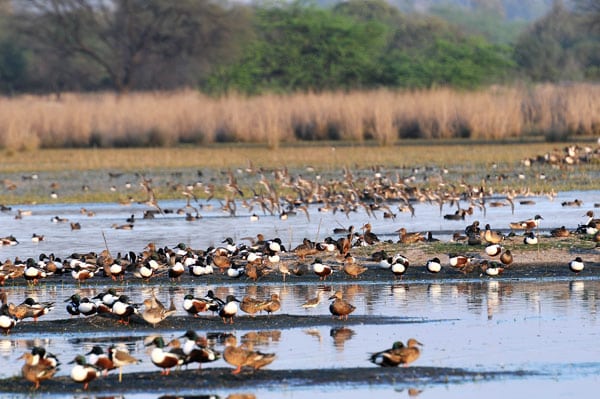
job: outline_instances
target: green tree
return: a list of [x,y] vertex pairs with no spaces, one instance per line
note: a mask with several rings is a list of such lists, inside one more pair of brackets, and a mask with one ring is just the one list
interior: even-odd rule
[[368,86],[377,70],[376,60],[385,42],[386,29],[383,24],[375,22],[358,22],[351,18],[333,14],[329,11],[299,2],[289,4],[281,4],[256,9],[256,30],[257,38],[246,46],[246,50],[240,60],[232,65],[223,66],[205,83],[205,88],[211,91],[221,92],[233,89],[251,93],[256,93],[265,90],[287,91],[292,90],[328,90],[342,88],[354,88]]

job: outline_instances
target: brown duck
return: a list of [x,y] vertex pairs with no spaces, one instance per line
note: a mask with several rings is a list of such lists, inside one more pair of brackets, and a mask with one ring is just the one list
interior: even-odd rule
[[402,342],[398,341],[393,344],[392,348],[382,351],[374,353],[370,356],[370,361],[375,364],[384,367],[395,367],[401,364],[405,367],[419,358],[420,354],[420,350],[417,346],[423,346],[420,342],[413,338],[409,338],[406,347]]
[[231,374],[239,374],[243,367],[250,367],[257,370],[271,363],[276,358],[274,353],[269,354],[251,350],[243,346],[237,346],[237,340],[235,336],[230,335],[225,340],[225,349],[223,353],[223,357],[226,362],[237,367]]
[[19,358],[25,360],[25,363],[22,368],[22,374],[24,378],[34,384],[34,389],[38,389],[41,381],[47,380],[53,377],[57,370],[56,366],[48,362],[43,359],[39,359],[30,352],[26,352]]
[[328,299],[335,299],[330,305],[329,309],[333,316],[338,316],[339,319],[347,319],[349,314],[353,312],[356,308],[351,304],[344,300],[343,299],[343,295],[341,291],[336,291],[334,295],[333,295]]

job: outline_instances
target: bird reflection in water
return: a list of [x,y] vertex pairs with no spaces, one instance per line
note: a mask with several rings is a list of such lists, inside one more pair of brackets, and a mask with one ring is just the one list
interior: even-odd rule
[[268,346],[272,343],[280,341],[281,335],[281,330],[267,330],[263,331],[254,331],[248,332],[241,337],[241,342],[247,346],[260,345]]
[[341,352],[344,348],[345,342],[351,339],[355,335],[355,331],[349,328],[345,327],[335,327],[330,330],[330,335],[333,339],[334,347]]

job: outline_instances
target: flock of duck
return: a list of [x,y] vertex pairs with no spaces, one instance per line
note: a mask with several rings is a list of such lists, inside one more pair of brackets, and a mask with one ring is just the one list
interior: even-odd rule
[[[177,311],[173,300],[167,307],[154,294],[140,304],[132,303],[126,295],[117,294],[114,285],[130,277],[146,282],[155,278],[167,278],[175,284],[187,275],[197,277],[220,274],[229,278],[244,278],[255,282],[273,273],[282,275],[283,280],[292,275],[313,275],[320,280],[326,280],[339,271],[353,280],[370,270],[389,270],[393,279],[402,278],[412,262],[400,252],[392,254],[380,249],[372,252],[366,262],[359,260],[352,249],[359,247],[374,247],[383,242],[373,231],[370,222],[360,228],[334,229],[334,235],[317,242],[305,238],[302,243],[286,250],[279,237],[267,239],[261,234],[242,243],[226,238],[219,246],[196,250],[182,243],[172,247],[159,247],[152,242],[141,251],[113,255],[108,251],[73,254],[62,259],[52,254],[41,254],[35,258],[7,260],[0,265],[0,286],[9,280],[23,279],[33,286],[52,276],[69,275],[78,284],[103,278],[113,280],[110,288],[92,299],[76,293],[66,299],[66,311],[73,316],[108,316],[123,324],[128,324],[131,317],[138,317],[155,326]],[[260,176],[259,189],[251,188],[253,195],[246,199],[233,173],[229,171],[221,209],[234,217],[240,204],[256,217],[255,208],[283,219],[301,212],[310,220],[309,205],[319,204],[318,212],[340,212],[348,215],[362,208],[370,217],[397,218],[390,204],[397,205],[398,211],[415,215],[414,202],[438,203],[441,215],[444,204],[458,207],[456,212],[444,215],[444,219],[463,220],[477,208],[485,212],[487,207],[510,205],[514,209],[515,198],[546,194],[553,197],[555,193],[533,193],[528,189],[509,189],[498,194],[485,182],[491,179],[507,179],[508,176],[487,177],[477,186],[461,182],[454,184],[444,180],[445,170],[414,171],[410,176],[386,175],[376,166],[368,177],[357,177],[346,167],[342,179],[326,181],[290,175],[286,168],[273,171],[274,181],[267,179],[264,171],[249,164],[246,173]],[[276,354],[257,351],[247,345],[238,345],[235,336],[226,337],[222,354],[210,347],[205,338],[190,330],[177,339],[166,344],[161,336],[151,336],[145,344],[152,347],[151,360],[166,376],[172,368],[210,362],[222,358],[233,367],[236,374],[246,367],[257,371],[273,362]],[[475,257],[461,253],[447,253],[447,267],[465,274],[476,271],[489,276],[497,276],[513,263],[513,255],[505,243],[516,237],[493,230],[489,224],[483,228],[475,221],[453,236],[453,241],[483,248],[485,256]],[[214,312],[226,323],[233,323],[238,309],[252,316],[262,311],[271,314],[280,310],[280,299],[276,293],[264,299],[247,296],[240,300],[231,294],[222,300],[209,290],[205,297],[185,296],[181,307],[193,317],[202,312]],[[124,349],[111,345],[106,351],[97,345],[88,353],[77,356],[72,362],[71,378],[86,389],[91,381],[118,368],[120,381],[123,367],[140,362]],[[25,318],[40,318],[55,308],[55,303],[39,303],[30,297],[18,305],[8,301],[6,292],[1,292],[0,330],[7,334]],[[22,375],[37,389],[42,381],[53,378],[61,362],[41,346],[23,354]],[[388,349],[371,354],[369,361],[383,367],[406,366],[419,358],[421,343],[412,337],[406,344],[397,341]],[[527,167],[536,162],[571,165],[597,158],[600,150],[570,146],[560,153],[525,160],[522,164]],[[213,184],[177,185],[187,204],[176,211],[190,221],[199,219],[201,208],[194,190],[203,189],[210,200],[218,190]],[[540,214],[529,219],[509,223],[510,231],[523,231],[522,241],[526,245],[538,245]],[[598,220],[589,210],[588,221],[573,232],[563,227],[550,231],[551,237],[565,237],[578,232],[599,244]],[[159,204],[150,179],[142,177],[141,185],[147,197],[140,202],[151,207],[144,214],[144,219],[172,212]],[[329,310],[333,317],[346,320],[356,309],[339,290],[330,296]],[[429,233],[410,232],[402,228],[397,231],[400,244],[438,241]],[[439,273],[446,265],[435,255],[421,265],[428,273]],[[578,257],[565,263],[577,274],[585,268],[583,259]],[[135,218],[133,214],[124,225],[113,225],[114,229],[134,229]],[[302,305],[306,309],[319,305],[321,298],[319,294]],[[12,235],[0,239],[1,245],[16,245],[19,241]],[[430,183],[431,189],[415,184],[418,178]],[[17,210],[16,220],[28,216],[28,211]],[[582,206],[581,202],[573,201],[562,206]],[[44,237],[33,233],[32,240],[43,241]],[[51,222],[60,223],[68,221],[57,216]],[[460,202],[471,204],[468,208],[460,208]],[[9,212],[12,208],[2,205],[1,211]],[[77,223],[70,226],[75,230],[82,227]]]

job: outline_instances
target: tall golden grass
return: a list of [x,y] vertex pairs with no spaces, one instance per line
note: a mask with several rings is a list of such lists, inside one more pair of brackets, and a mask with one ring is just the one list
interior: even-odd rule
[[150,93],[133,93],[119,96],[111,93],[82,94],[66,93],[59,97],[26,95],[0,98],[0,147],[16,150],[69,147],[139,147],[144,146],[165,147],[188,143],[238,142],[263,143],[274,148],[285,142],[304,140],[346,140],[353,141],[374,140],[385,146],[405,138],[469,138],[487,140],[521,138],[531,135],[543,135],[550,140],[579,136],[600,135],[600,85],[588,84],[566,85],[540,85],[528,87],[492,87],[477,91],[460,91],[444,88],[416,91],[395,91],[384,89],[368,91],[314,93],[299,93],[287,95],[268,94],[254,97],[233,94],[219,98],[212,98],[192,90]]

